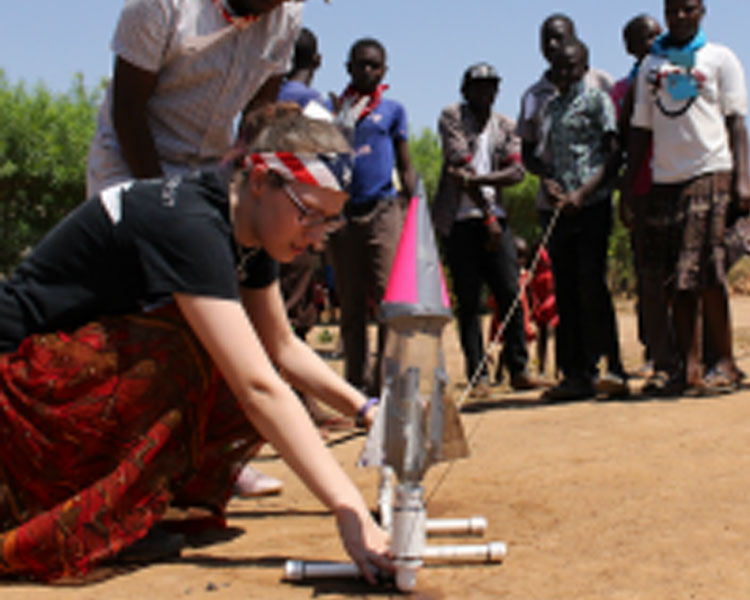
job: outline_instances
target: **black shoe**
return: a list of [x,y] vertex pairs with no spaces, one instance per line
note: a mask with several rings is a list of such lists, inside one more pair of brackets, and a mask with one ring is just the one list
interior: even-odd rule
[[588,399],[595,397],[596,391],[591,381],[583,378],[565,378],[561,383],[545,391],[542,395],[542,400],[551,401],[568,401]]
[[597,378],[595,385],[596,391],[611,398],[623,398],[629,396],[630,392],[626,377],[622,374],[614,372],[607,372]]
[[522,391],[536,389],[542,387],[542,383],[526,370],[514,374],[511,378],[510,384],[513,389],[517,391]]

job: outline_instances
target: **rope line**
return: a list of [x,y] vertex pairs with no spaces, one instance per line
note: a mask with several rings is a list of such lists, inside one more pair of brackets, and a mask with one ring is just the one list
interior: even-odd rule
[[[520,304],[522,290],[519,287],[519,291],[505,315],[495,335],[488,346],[479,365],[469,381],[457,404],[457,410],[461,408],[476,385],[491,354],[495,347],[500,345],[499,340],[504,330],[512,317],[514,312]],[[546,247],[558,221],[562,206],[558,204],[542,237],[529,269],[529,279],[532,279],[539,262],[542,248]],[[425,506],[431,501],[445,482],[455,465],[457,461],[450,461],[430,492],[425,497]],[[470,446],[485,416],[481,414],[467,437],[467,446]]]
[[[520,304],[523,291],[520,287],[518,292],[487,348],[477,368],[470,379],[464,391],[461,396],[457,405],[459,409],[465,404],[468,397],[476,386],[483,373],[492,353],[500,344],[499,340],[512,317]],[[559,218],[561,211],[561,206],[558,204],[555,209],[548,225],[541,239],[536,253],[528,271],[528,280],[532,279],[539,262],[542,248],[547,246],[550,237]]]

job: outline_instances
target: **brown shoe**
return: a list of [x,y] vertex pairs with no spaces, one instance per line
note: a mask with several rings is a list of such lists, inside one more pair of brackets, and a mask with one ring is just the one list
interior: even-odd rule
[[512,376],[511,379],[510,384],[513,389],[517,391],[531,390],[543,387],[540,381],[532,376],[528,371],[524,370]]
[[489,397],[491,393],[489,382],[486,379],[482,378],[472,387],[469,393],[469,397],[473,399],[485,399]]

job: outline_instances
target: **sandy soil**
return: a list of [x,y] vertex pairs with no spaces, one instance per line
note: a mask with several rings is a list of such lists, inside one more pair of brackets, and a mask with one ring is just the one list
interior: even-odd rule
[[[750,392],[703,399],[617,401],[542,405],[536,401],[537,394],[513,394],[500,386],[489,401],[471,405],[462,415],[472,457],[430,469],[425,482],[430,517],[484,515],[490,522],[485,540],[505,540],[510,550],[500,565],[436,566],[421,570],[416,598],[445,599],[499,598],[511,600],[558,599],[595,600],[750,599]],[[2,600],[173,598],[236,599],[390,597],[394,591],[343,581],[292,584],[282,581],[283,562],[289,557],[344,560],[331,517],[269,450],[259,464],[262,470],[286,481],[282,496],[257,500],[233,500],[229,512],[230,529],[222,542],[184,551],[182,559],[105,576],[102,581],[81,586],[42,586],[30,584],[0,584]],[[353,467],[365,438],[338,434],[331,447],[374,504],[378,473]],[[750,298],[735,298],[733,304],[736,349],[741,367],[750,372]],[[633,368],[640,363],[632,307],[624,303],[618,312],[627,365]],[[457,394],[464,383],[455,329],[446,330],[445,345]]]

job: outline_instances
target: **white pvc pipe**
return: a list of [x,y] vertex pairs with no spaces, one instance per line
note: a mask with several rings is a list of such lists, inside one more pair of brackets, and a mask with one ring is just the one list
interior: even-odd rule
[[486,532],[487,526],[487,520],[481,516],[475,516],[467,518],[441,519],[427,519],[426,524],[427,534],[444,535],[458,535],[462,534],[473,535],[482,535]]
[[307,579],[332,578],[353,578],[360,577],[361,573],[357,565],[353,563],[289,560],[285,564],[285,579],[292,581],[301,581]]
[[416,587],[417,574],[422,564],[422,556],[426,540],[426,513],[423,500],[423,488],[420,484],[405,483],[396,485],[396,499],[393,514],[393,526],[391,534],[391,550],[393,554],[396,568],[396,584],[399,590],[406,592],[412,592]]
[[427,546],[424,548],[422,557],[427,562],[468,562],[472,561],[483,562],[501,562],[503,558],[507,555],[507,547],[505,543],[500,541],[485,544],[473,545],[451,545]]
[[[435,563],[446,562],[499,562],[507,555],[507,547],[505,543],[497,541],[479,545],[464,545],[426,546],[421,557],[425,562]],[[288,560],[285,564],[285,579],[292,581],[299,581],[307,579],[334,578],[354,578],[362,576],[359,569],[354,563],[314,561]]]
[[380,471],[380,477],[378,491],[378,507],[380,519],[380,524],[382,528],[390,533],[392,529],[393,519],[393,469],[388,466],[383,466]]

